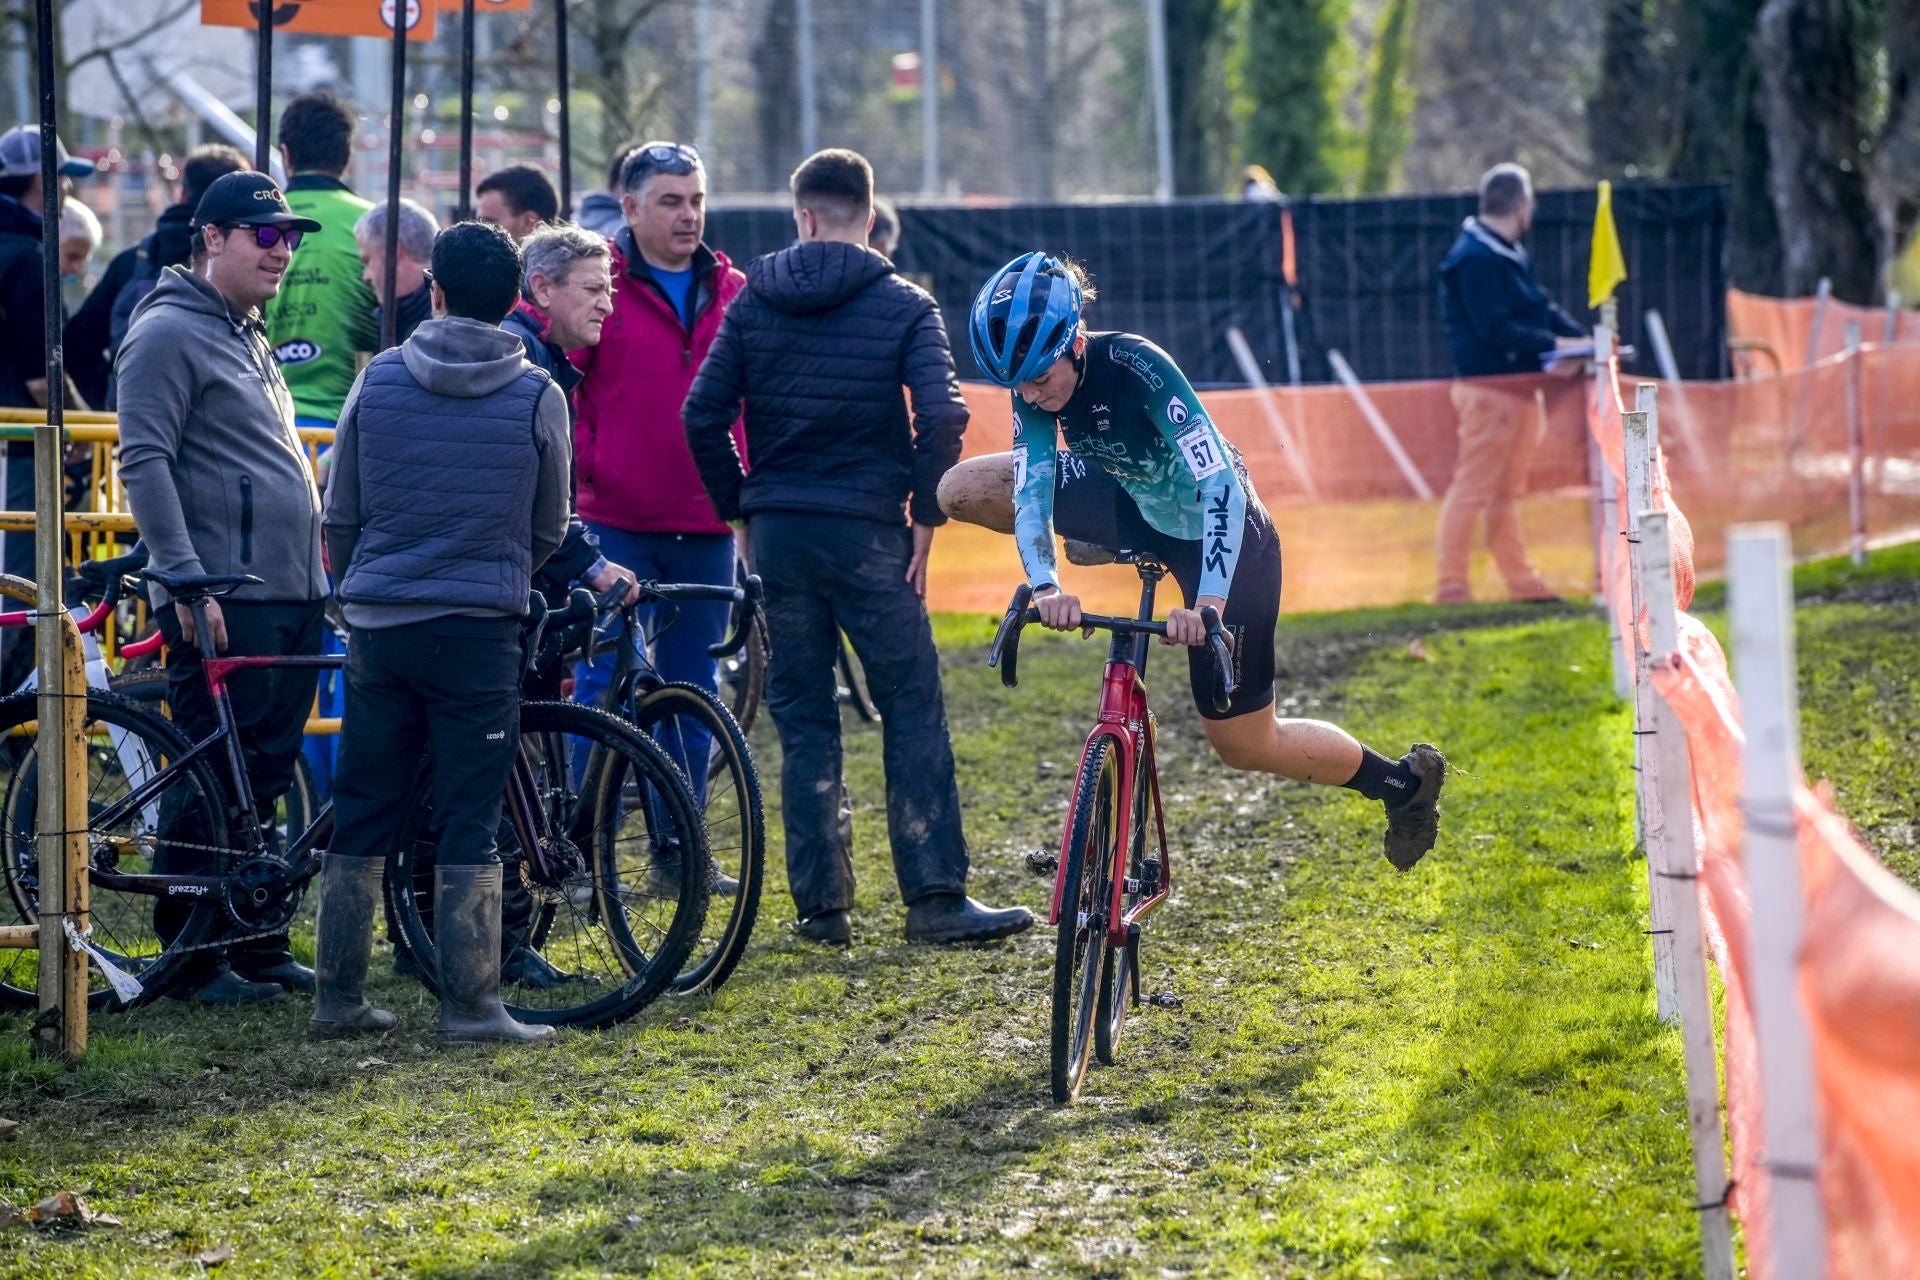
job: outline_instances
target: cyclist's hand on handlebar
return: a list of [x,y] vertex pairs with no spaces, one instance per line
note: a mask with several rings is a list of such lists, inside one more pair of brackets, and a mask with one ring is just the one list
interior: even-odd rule
[[[204,602],[205,614],[216,652],[226,652],[229,642],[223,613],[217,600],[209,599]],[[197,644],[197,630],[191,612],[185,605],[176,604],[175,609],[181,623],[185,643],[190,646]]]
[[589,584],[595,593],[603,595],[623,580],[628,583],[628,591],[620,602],[623,606],[636,603],[640,594],[638,576],[628,569],[609,560],[601,572],[589,579]]
[[1076,628],[1082,628],[1083,636],[1092,636],[1092,629],[1081,627],[1082,609],[1077,596],[1065,593],[1056,587],[1042,588],[1045,594],[1035,593],[1033,603],[1039,614],[1042,626],[1059,631],[1070,631]]
[[1197,598],[1193,609],[1177,608],[1170,610],[1166,620],[1167,631],[1162,643],[1169,645],[1201,646],[1207,642],[1207,631],[1199,610],[1210,605],[1218,612],[1224,612],[1226,602],[1223,598],[1209,595]]

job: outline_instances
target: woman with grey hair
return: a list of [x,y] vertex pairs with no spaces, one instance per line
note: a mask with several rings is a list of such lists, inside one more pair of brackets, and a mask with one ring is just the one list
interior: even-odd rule
[[[404,343],[413,330],[431,315],[430,264],[433,242],[440,229],[432,213],[418,202],[403,198],[399,203],[399,230],[396,258],[395,292],[399,298],[395,334],[395,343]],[[353,230],[363,269],[363,278],[376,297],[375,325],[383,325],[387,216],[387,205],[377,202],[360,217]]]

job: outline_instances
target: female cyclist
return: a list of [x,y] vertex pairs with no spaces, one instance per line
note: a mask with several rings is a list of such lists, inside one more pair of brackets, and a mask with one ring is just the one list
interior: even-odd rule
[[[1402,871],[1413,866],[1435,843],[1446,760],[1435,747],[1421,742],[1398,760],[1386,758],[1328,722],[1276,717],[1271,711],[1282,564],[1277,534],[1237,451],[1220,436],[1184,375],[1165,352],[1136,334],[1087,332],[1081,310],[1096,296],[1083,270],[1073,262],[1033,251],[1014,260],[987,280],[974,301],[968,326],[975,360],[989,379],[1014,390],[1014,451],[960,463],[947,473],[938,493],[947,515],[1014,534],[1043,625],[1067,632],[1081,622],[1080,602],[1057,583],[1053,534],[1106,549],[1149,552],[1166,563],[1186,602],[1168,613],[1168,642],[1189,645],[1191,690],[1210,742],[1226,766],[1348,788],[1386,805],[1385,856]],[[1216,607],[1235,642],[1236,689],[1226,712],[1215,712],[1211,698],[1212,669],[1199,608]]]

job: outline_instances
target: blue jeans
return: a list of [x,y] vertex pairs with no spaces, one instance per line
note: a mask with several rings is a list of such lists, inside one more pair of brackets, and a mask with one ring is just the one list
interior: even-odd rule
[[[338,741],[338,735],[317,734],[305,736],[303,750],[313,776],[316,803],[325,802],[332,793]],[[337,718],[343,715],[344,704],[342,674],[339,670],[322,669],[317,674],[315,715],[324,718]],[[321,653],[340,654],[346,652],[344,641],[331,626],[323,624]],[[295,415],[296,428],[335,428],[336,422],[303,415]]]
[[[646,580],[731,585],[735,583],[735,546],[730,534],[639,533],[590,522],[587,527],[598,538],[603,555]],[[644,631],[653,638],[654,666],[664,680],[690,683],[717,692],[717,661],[706,651],[725,639],[731,608],[721,601],[643,605],[638,615]],[[611,646],[597,654],[594,662],[577,664],[573,698],[598,706],[612,682],[617,655]],[[706,736],[688,733],[684,744],[662,741],[704,798]],[[701,760],[701,768],[689,768],[691,760]]]

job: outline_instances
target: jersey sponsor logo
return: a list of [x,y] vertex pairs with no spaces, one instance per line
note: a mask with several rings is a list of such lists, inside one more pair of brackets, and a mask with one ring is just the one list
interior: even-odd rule
[[1203,419],[1194,426],[1176,438],[1175,442],[1186,465],[1195,480],[1203,480],[1227,467],[1227,462],[1207,421]]
[[1184,424],[1187,420],[1189,413],[1187,407],[1181,399],[1177,396],[1170,399],[1166,407],[1166,415],[1170,423],[1176,426]]
[[1105,432],[1111,428],[1110,405],[1102,403],[1091,406],[1090,413],[1094,429]]
[[303,338],[293,338],[275,347],[273,353],[276,360],[283,365],[293,365],[306,363],[319,358],[323,353],[323,348],[319,343]]
[[1227,570],[1227,559],[1231,529],[1230,493],[1223,491],[1214,496],[1207,509],[1207,542],[1205,565],[1208,571],[1224,576]]
[[1114,462],[1126,463],[1132,461],[1126,441],[1095,436],[1075,438],[1074,448]]
[[1074,481],[1084,479],[1088,473],[1086,462],[1070,450],[1061,450],[1056,457],[1057,471],[1062,487]]
[[1148,360],[1134,351],[1117,346],[1110,346],[1108,350],[1111,362],[1127,368],[1156,391],[1161,390],[1165,383]]

